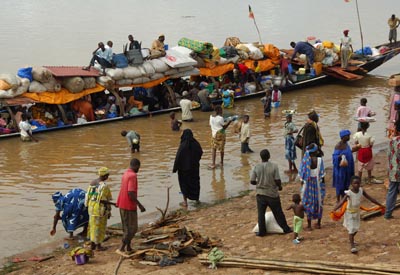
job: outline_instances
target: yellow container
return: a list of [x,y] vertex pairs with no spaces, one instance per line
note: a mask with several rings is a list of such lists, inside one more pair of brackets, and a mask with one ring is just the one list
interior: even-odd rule
[[313,67],[317,76],[321,74],[322,72],[322,63],[320,62],[315,62],[313,65]]
[[305,74],[306,71],[305,68],[299,68],[298,73],[299,74]]

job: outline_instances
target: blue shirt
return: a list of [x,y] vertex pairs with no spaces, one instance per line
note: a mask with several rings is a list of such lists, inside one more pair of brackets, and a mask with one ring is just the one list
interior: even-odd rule
[[96,51],[96,55],[106,60],[111,63],[112,59],[112,49],[108,47],[105,47],[105,50],[99,49]]
[[308,55],[312,55],[313,53],[314,47],[310,44],[309,43],[300,41],[301,42],[297,42],[295,48],[294,47],[294,52],[292,56],[292,60],[295,57],[297,53]]

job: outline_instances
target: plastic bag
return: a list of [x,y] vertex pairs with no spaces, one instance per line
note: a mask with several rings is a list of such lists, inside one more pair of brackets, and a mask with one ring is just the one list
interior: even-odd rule
[[348,166],[348,162],[345,155],[343,155],[342,154],[341,159],[339,166],[342,167],[346,167]]

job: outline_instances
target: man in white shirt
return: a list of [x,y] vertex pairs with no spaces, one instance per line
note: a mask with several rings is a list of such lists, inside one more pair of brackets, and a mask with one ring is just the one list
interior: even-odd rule
[[221,167],[223,164],[224,156],[224,152],[225,142],[226,138],[225,129],[231,124],[232,120],[229,120],[226,124],[223,117],[222,116],[223,112],[221,106],[216,106],[215,109],[215,115],[211,115],[210,118],[209,123],[211,127],[212,135],[212,164],[208,166],[211,170],[216,168],[216,154],[217,148],[220,152],[221,156]]
[[91,66],[94,66],[95,61],[97,61],[101,66],[103,70],[103,75],[105,75],[105,69],[107,68],[111,68],[112,66],[112,45],[113,45],[111,41],[107,41],[109,42],[106,48],[103,42],[99,42],[98,44],[98,48],[92,52],[93,55],[91,60],[89,66],[81,68],[84,70],[90,70]]
[[192,105],[192,103],[188,98],[189,93],[186,91],[185,90],[182,94],[182,98],[179,103],[182,113],[182,121],[188,122],[192,122],[193,120],[193,116],[191,111]]
[[22,114],[21,117],[21,121],[19,124],[21,140],[24,141],[32,141],[38,142],[38,140],[32,136],[32,127],[28,121],[27,118],[26,114]]

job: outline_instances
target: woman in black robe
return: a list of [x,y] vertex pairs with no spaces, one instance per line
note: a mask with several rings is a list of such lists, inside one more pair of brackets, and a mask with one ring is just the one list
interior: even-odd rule
[[178,178],[181,191],[183,195],[183,203],[181,203],[182,206],[187,207],[187,199],[199,201],[200,189],[200,176],[199,174],[200,160],[203,153],[202,149],[198,141],[193,137],[193,132],[189,129],[185,129],[182,134],[181,138],[181,142],[177,152],[175,160],[173,169],[173,173],[178,172]]
[[304,156],[305,150],[306,152],[306,147],[311,144],[314,143],[318,146],[318,151],[317,155],[320,157],[324,156],[321,148],[323,145],[324,140],[323,139],[318,126],[319,117],[317,113],[315,111],[311,111],[308,115],[308,119],[307,121],[303,127],[303,142],[302,155]]

